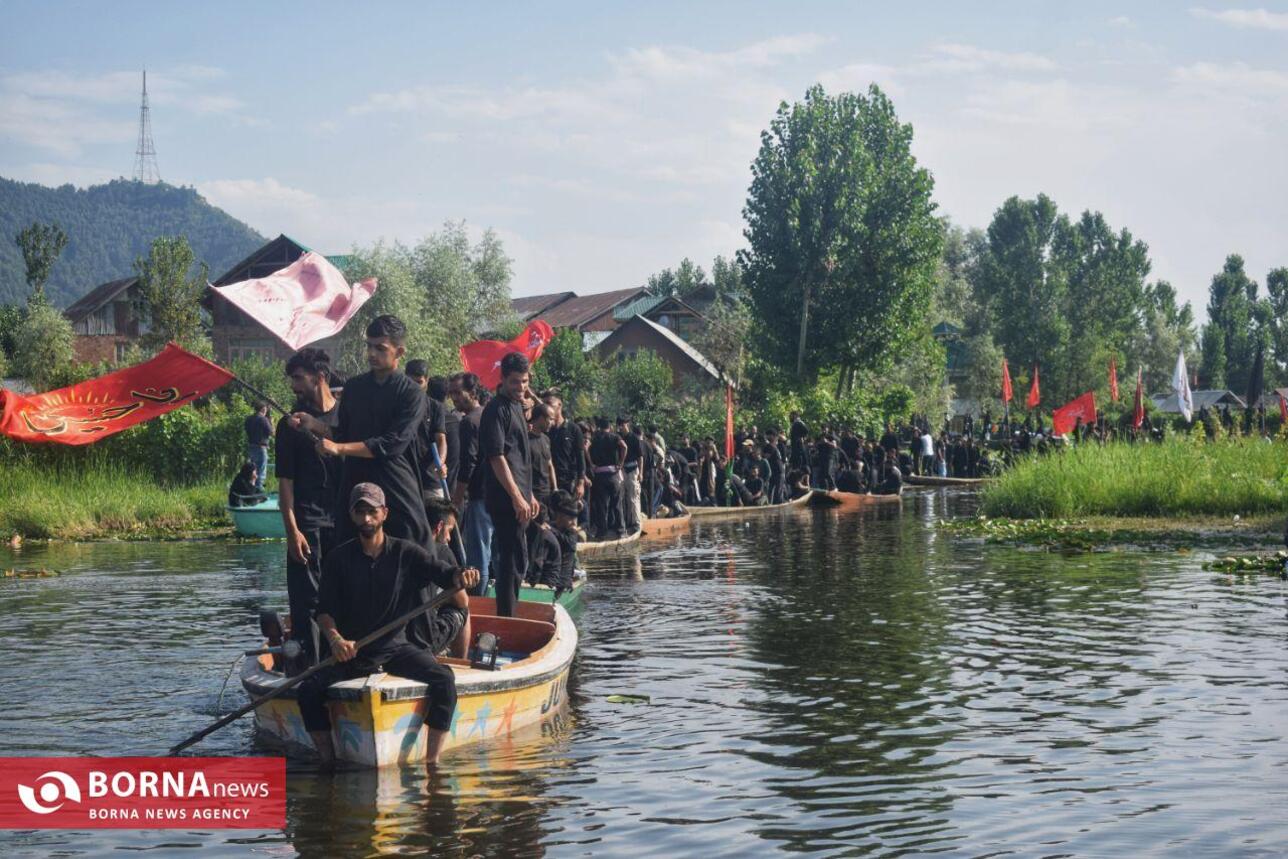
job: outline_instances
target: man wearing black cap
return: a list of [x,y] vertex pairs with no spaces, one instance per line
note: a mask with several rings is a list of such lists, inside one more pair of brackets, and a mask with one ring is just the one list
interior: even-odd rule
[[409,641],[405,627],[391,632],[357,650],[355,642],[421,603],[421,589],[431,584],[444,588],[469,588],[479,581],[476,569],[460,569],[435,557],[417,544],[385,534],[383,527],[389,513],[384,492],[375,484],[366,482],[355,485],[348,496],[349,519],[359,536],[333,549],[324,562],[317,609],[317,623],[339,663],[319,672],[300,686],[298,700],[302,718],[325,765],[334,760],[330,720],[325,701],[328,687],[338,681],[371,674],[382,668],[386,673],[426,684],[427,767],[435,767],[457,703],[453,670],[437,662],[428,648]]

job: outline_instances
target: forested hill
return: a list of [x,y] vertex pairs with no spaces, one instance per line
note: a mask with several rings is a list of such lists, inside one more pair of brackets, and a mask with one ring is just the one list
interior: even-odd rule
[[212,280],[266,241],[246,225],[205,201],[195,190],[162,184],[150,185],[122,179],[80,190],[71,185],[53,188],[0,178],[0,304],[22,304],[29,293],[22,254],[16,243],[17,232],[34,221],[59,224],[69,237],[67,246],[54,265],[45,291],[53,303],[64,308],[99,284],[133,274],[135,258],[147,255],[152,240],[159,236],[186,235],[198,258],[208,264]]

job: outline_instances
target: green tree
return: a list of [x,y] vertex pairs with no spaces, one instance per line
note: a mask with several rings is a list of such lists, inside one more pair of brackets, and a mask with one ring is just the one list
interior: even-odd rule
[[26,281],[31,290],[28,303],[45,303],[45,285],[55,262],[67,244],[68,237],[58,224],[45,224],[34,222],[17,233],[15,240],[22,252],[26,270]]
[[37,303],[30,306],[23,321],[15,333],[15,348],[13,358],[13,371],[20,377],[25,379],[37,390],[47,390],[51,387],[50,382],[64,372],[73,360],[73,331],[71,323],[59,310],[45,303]]
[[736,386],[741,384],[746,353],[746,345],[752,326],[752,315],[745,302],[737,294],[719,297],[704,311],[703,325],[693,335],[693,346]]
[[185,236],[155,238],[147,258],[139,258],[134,265],[138,280],[142,315],[148,322],[148,331],[140,339],[146,348],[158,350],[169,342],[175,342],[187,350],[208,356],[212,353],[210,342],[205,333],[200,313],[200,302],[209,284],[209,273],[205,263],[198,264]]
[[1257,285],[1244,271],[1244,262],[1241,256],[1233,254],[1228,256],[1221,272],[1214,276],[1209,288],[1208,322],[1204,329],[1201,381],[1210,387],[1227,387],[1241,394],[1246,389],[1258,345],[1264,335],[1258,328]]
[[752,166],[753,179],[744,213],[749,250],[739,254],[766,358],[795,368],[798,380],[814,379],[822,369],[841,368],[848,372],[876,367],[899,356],[916,337],[928,309],[942,238],[931,198],[933,179],[911,154],[912,126],[898,122],[892,102],[874,85],[865,96],[846,92],[830,98],[820,86],[813,86],[800,103],[780,105]]
[[559,330],[533,367],[532,387],[536,390],[556,389],[567,404],[571,414],[585,414],[581,409],[590,405],[593,401],[602,378],[603,368],[584,351],[581,334],[573,328]]
[[[1272,348],[1269,354],[1273,357],[1273,380],[1277,383],[1288,381],[1288,267],[1279,267],[1268,273],[1266,281],[1268,295],[1269,313],[1271,321],[1269,336]],[[1272,364],[1267,361],[1268,378]]]
[[645,349],[621,360],[610,359],[604,375],[601,398],[602,411],[610,415],[627,415],[642,423],[663,423],[663,414],[671,402],[673,375],[670,366],[652,351]]

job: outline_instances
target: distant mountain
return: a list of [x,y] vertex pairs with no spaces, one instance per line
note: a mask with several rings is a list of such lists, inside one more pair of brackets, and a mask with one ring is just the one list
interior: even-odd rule
[[208,264],[212,280],[263,244],[265,239],[245,224],[210,204],[193,189],[161,184],[152,185],[122,179],[80,190],[69,184],[55,188],[0,178],[0,304],[24,304],[29,292],[21,250],[16,243],[16,234],[33,221],[58,223],[68,235],[69,243],[53,267],[45,292],[56,306],[65,307],[101,283],[132,275],[135,259],[148,253],[152,240],[159,236],[186,235],[198,258]]

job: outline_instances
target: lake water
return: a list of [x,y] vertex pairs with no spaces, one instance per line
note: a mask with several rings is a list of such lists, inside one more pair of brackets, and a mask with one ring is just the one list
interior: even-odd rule
[[[774,852],[983,855],[1280,854],[1288,850],[1288,584],[1270,576],[1234,578],[1201,570],[1202,554],[1123,553],[1062,556],[949,537],[935,523],[973,510],[970,494],[912,493],[899,509],[861,512],[801,511],[754,522],[720,521],[629,557],[592,561],[566,729],[554,736],[454,752],[432,782],[420,768],[328,775],[291,765],[286,832],[125,831],[1,833],[3,855],[120,856],[136,850],[162,855],[356,856],[389,852],[442,855],[751,856]],[[0,581],[1,756],[156,754],[246,699],[234,676],[217,710],[220,686],[239,649],[258,645],[257,608],[286,606],[282,549],[279,544],[136,543],[35,547],[0,555],[0,567],[54,567],[60,577]],[[217,755],[262,754],[247,719],[204,740],[194,752]],[[647,705],[610,704],[613,694],[648,695]]]

